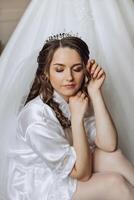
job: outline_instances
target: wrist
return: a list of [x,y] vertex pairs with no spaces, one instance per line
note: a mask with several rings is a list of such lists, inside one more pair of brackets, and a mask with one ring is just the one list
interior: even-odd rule
[[94,101],[98,96],[102,95],[101,90],[99,89],[97,90],[95,90],[91,93],[89,95],[91,99],[91,101]]
[[76,123],[77,125],[83,123],[84,119],[84,117],[82,116],[78,116],[72,115],[71,118],[71,123]]

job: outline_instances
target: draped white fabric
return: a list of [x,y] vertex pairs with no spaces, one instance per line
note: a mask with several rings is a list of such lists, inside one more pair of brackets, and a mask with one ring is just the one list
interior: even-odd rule
[[6,172],[8,149],[15,144],[16,126],[16,116],[28,94],[37,68],[36,60],[39,50],[43,45],[47,37],[53,33],[63,32],[66,28],[66,32],[78,32],[81,37],[86,41],[89,46],[91,53],[91,58],[95,58],[103,67],[107,74],[107,79],[103,88],[104,98],[118,130],[120,145],[123,151],[130,160],[134,163],[134,155],[133,157],[134,148],[133,144],[134,138],[134,116],[133,112],[134,92],[133,88],[134,84],[133,73],[134,75],[134,70],[133,66],[134,60],[134,4],[132,0],[113,0],[109,1],[105,0],[83,0],[79,1],[75,0],[69,0],[65,1],[61,0],[32,0],[21,20],[8,43],[0,59],[0,95],[1,99],[0,110],[0,175],[0,200],[6,199]]
[[[72,132],[70,128],[63,129],[60,123],[57,119],[55,113],[51,107],[46,104],[42,101],[42,95],[36,97],[25,106],[24,106],[18,116],[17,136],[19,144],[19,147],[15,149],[11,149],[9,153],[8,180],[8,199],[13,200],[18,200],[22,199],[31,200],[50,200],[54,199],[59,200],[70,200],[76,190],[77,184],[77,179],[70,177],[69,175],[76,161],[76,152],[73,146]],[[96,134],[95,119],[94,115],[90,112],[85,114],[84,120],[84,124],[91,151],[94,152],[95,146],[94,142]],[[53,96],[54,101],[58,102],[62,111],[66,117],[71,118],[71,114],[70,112],[69,105],[55,90]]]
[[[9,153],[8,180],[8,199],[13,200],[27,199],[25,200],[50,200],[54,199],[63,200],[70,200],[73,194],[76,189],[77,183],[77,179],[68,176],[72,170],[73,166],[76,161],[76,153],[74,148],[71,144],[71,140],[69,141],[65,136],[65,132],[55,115],[55,112],[48,105],[43,103],[40,96],[37,96],[24,107],[21,111],[18,116],[18,126],[17,136],[19,144],[19,148],[11,149]],[[65,115],[71,116],[69,106],[65,100],[54,90],[54,94],[53,98],[60,104],[61,109]],[[88,123],[86,127],[89,131],[87,133],[89,139],[93,142],[96,134],[96,132],[94,120],[94,116],[89,115],[87,118]],[[66,129],[68,136],[71,131],[70,129]],[[63,110],[65,106],[66,110]]]

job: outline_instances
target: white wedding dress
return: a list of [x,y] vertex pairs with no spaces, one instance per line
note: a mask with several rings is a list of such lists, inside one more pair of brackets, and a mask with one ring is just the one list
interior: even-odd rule
[[133,79],[134,70],[133,66],[134,60],[134,11],[134,4],[132,0],[113,0],[109,1],[105,0],[83,0],[79,1],[75,0],[66,0],[68,1],[58,0],[53,1],[51,0],[32,0],[7,45],[0,59],[0,94],[1,98],[0,109],[0,187],[0,200],[7,200],[7,183],[8,153],[16,145],[16,125],[17,121],[16,117],[23,106],[33,81],[37,67],[36,59],[40,49],[49,35],[61,32],[69,32],[78,33],[87,43],[91,52],[90,57],[95,58],[98,63],[102,65],[107,74],[107,78],[103,87],[103,92],[105,101],[117,128],[119,136],[120,146],[127,157],[134,163],[134,155],[133,157],[134,148],[133,144],[134,138],[134,114],[133,110],[134,94],[133,85],[134,87],[134,77]]

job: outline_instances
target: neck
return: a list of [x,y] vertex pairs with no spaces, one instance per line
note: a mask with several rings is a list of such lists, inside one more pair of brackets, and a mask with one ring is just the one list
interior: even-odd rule
[[67,96],[65,96],[61,94],[55,90],[56,93],[68,103],[69,103],[69,97]]
[[66,97],[62,96],[67,103],[69,103],[69,97]]

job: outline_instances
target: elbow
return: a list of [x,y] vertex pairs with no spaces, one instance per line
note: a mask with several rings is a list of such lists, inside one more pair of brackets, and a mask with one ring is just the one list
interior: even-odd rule
[[109,152],[113,152],[117,150],[118,146],[118,145],[116,141],[113,143],[109,144],[108,150]]
[[107,152],[113,152],[117,150],[117,144],[113,144],[109,145],[109,146],[104,148],[103,150]]
[[86,182],[90,179],[91,175],[87,175],[89,176],[79,177],[78,179],[79,181]]
[[111,142],[103,144],[101,144],[97,139],[96,141],[96,146],[104,151],[109,152],[113,152],[117,150],[118,144],[116,139],[114,142]]
[[113,152],[117,150],[117,146],[113,146],[110,148],[110,152]]
[[74,167],[71,172],[70,175],[71,177],[76,179],[80,181],[84,181],[82,182],[87,181],[90,179],[90,178],[92,174],[92,172],[91,165],[89,168],[85,170],[85,169],[82,170],[78,170]]
[[113,152],[117,149],[113,148],[107,148],[109,149],[105,149],[105,151],[111,153],[109,152]]
[[78,175],[77,178],[78,180],[84,182],[88,181],[91,177],[92,173],[90,171],[89,173],[85,175],[85,174]]

